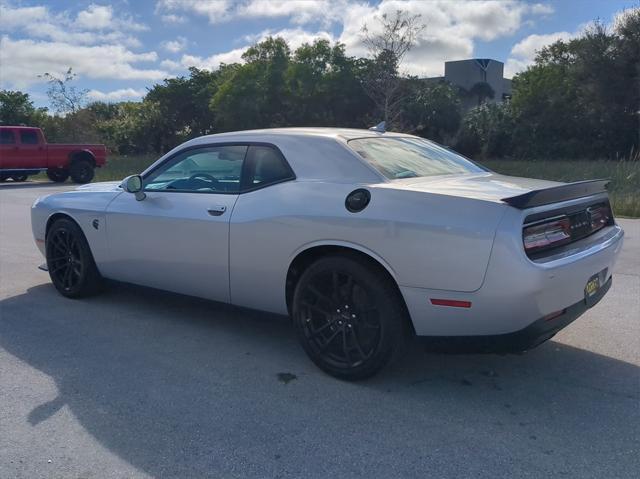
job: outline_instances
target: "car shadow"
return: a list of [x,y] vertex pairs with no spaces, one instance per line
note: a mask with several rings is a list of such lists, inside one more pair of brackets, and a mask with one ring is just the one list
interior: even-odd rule
[[640,369],[635,365],[551,341],[527,354],[516,356],[429,354],[415,342],[404,360],[368,381],[353,384],[336,380],[317,370],[304,355],[287,318],[124,284],[113,284],[99,297],[73,301],[60,297],[48,283],[0,302],[0,346],[17,358],[53,379],[58,394],[32,406],[23,420],[35,433],[65,406],[94,438],[123,460],[154,477],[274,477],[282,475],[326,477],[337,464],[344,476],[363,475],[382,477],[415,475],[427,465],[467,478],[476,467],[486,467],[487,456],[504,456],[506,461],[488,466],[490,474],[518,477],[535,467],[539,477],[554,473],[590,477],[619,477],[639,461],[632,451],[637,451],[639,409]]

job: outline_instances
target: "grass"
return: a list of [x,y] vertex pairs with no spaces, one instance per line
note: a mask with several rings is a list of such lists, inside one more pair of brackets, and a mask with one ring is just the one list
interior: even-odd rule
[[[590,179],[607,178],[612,179],[609,189],[612,206],[616,215],[630,217],[640,217],[640,161],[567,160],[526,161],[521,160],[488,160],[480,162],[492,170],[502,174],[568,182]],[[97,170],[95,181],[119,180],[129,175],[141,172],[159,157],[156,155],[136,155],[132,156],[112,156],[105,167]]]

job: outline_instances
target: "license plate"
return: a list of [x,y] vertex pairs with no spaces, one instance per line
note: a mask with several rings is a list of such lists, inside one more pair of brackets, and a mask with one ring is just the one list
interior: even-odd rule
[[587,281],[585,288],[585,297],[587,300],[593,296],[597,293],[600,287],[600,275],[596,274]]

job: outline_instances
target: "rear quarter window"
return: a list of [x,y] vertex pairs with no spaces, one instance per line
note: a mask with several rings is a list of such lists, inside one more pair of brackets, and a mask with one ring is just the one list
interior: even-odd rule
[[23,131],[20,131],[20,139],[22,144],[38,145],[38,136],[36,132],[31,130],[27,130]]

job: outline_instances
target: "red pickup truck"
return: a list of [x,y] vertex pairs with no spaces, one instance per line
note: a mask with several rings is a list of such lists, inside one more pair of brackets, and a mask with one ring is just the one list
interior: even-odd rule
[[12,177],[13,181],[25,181],[29,175],[34,175],[42,171],[46,171],[48,177],[55,182],[63,182],[70,176],[75,183],[88,183],[94,178],[94,168],[103,166],[106,162],[106,149],[105,145],[73,144],[47,144],[43,132],[39,128],[15,126],[0,126],[0,182]]

